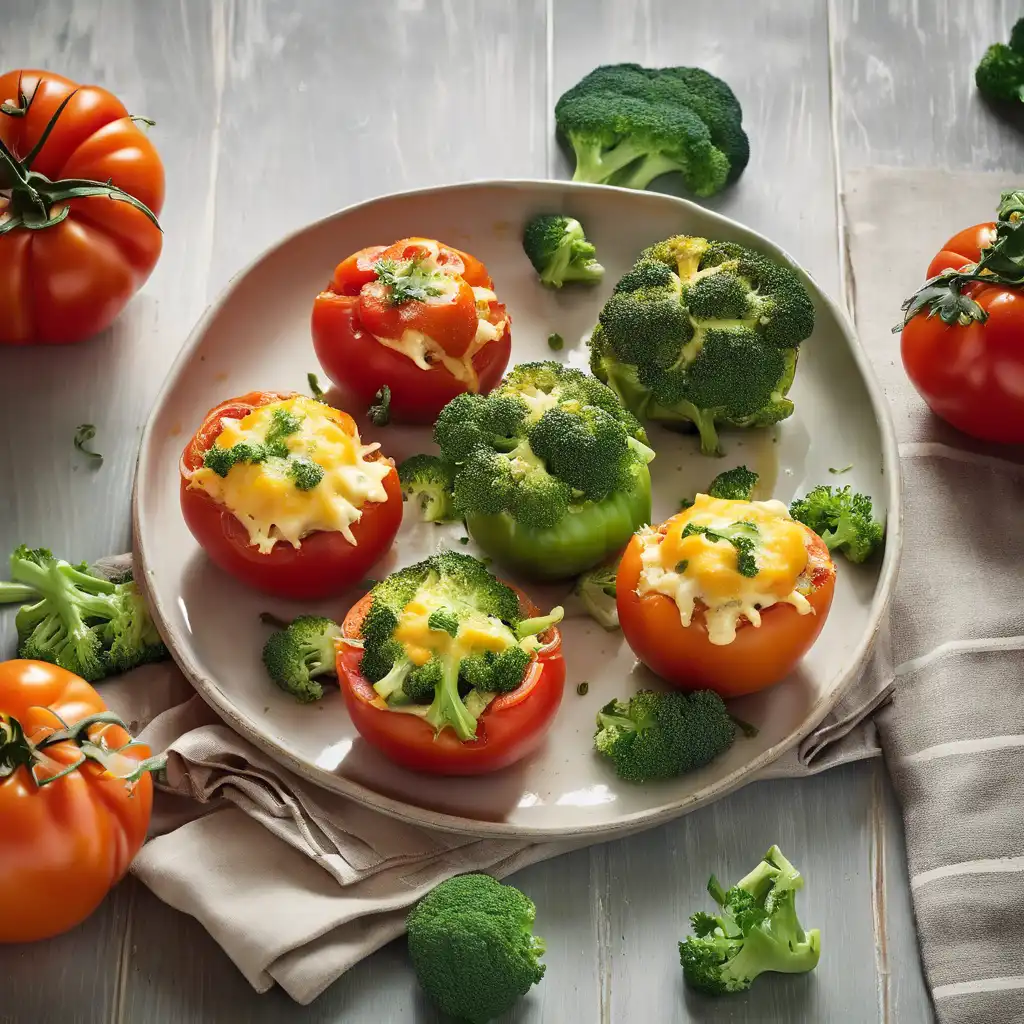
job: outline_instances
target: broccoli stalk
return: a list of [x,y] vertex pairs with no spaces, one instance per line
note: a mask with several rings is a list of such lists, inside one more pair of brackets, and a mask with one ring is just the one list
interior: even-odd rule
[[74,566],[53,556],[49,549],[30,549],[22,544],[10,557],[11,583],[0,584],[0,604],[29,600],[17,613],[15,623],[19,639],[19,657],[54,663],[92,683],[110,674],[127,671],[143,663],[164,659],[168,655],[136,585],[130,579],[117,584],[90,573],[85,565]]
[[592,372],[611,387],[634,415],[673,426],[692,425],[699,432],[703,454],[720,455],[719,426],[764,427],[792,415],[793,403],[786,397],[795,376],[798,347],[813,331],[815,308],[796,273],[764,255],[736,244],[678,235],[645,250],[630,272],[623,276],[603,308],[590,339]]
[[454,466],[445,460],[433,455],[417,454],[403,461],[397,469],[404,499],[418,506],[422,519],[427,522],[436,523],[450,522],[456,519],[453,501],[454,477]]
[[773,846],[754,870],[726,892],[712,875],[707,889],[721,910],[718,914],[696,913],[690,918],[694,934],[679,944],[680,958],[686,980],[692,987],[712,995],[748,990],[756,977],[765,972],[802,973],[815,969],[820,957],[820,934],[816,929],[805,933],[796,914],[795,895],[804,884],[801,875],[783,855],[777,846]]
[[574,584],[573,592],[579,599],[587,613],[606,631],[613,631],[619,629],[619,623],[616,598],[618,559],[614,563],[600,565],[579,576]]
[[425,716],[425,720],[434,727],[437,734],[447,727],[452,728],[458,738],[465,742],[476,738],[477,720],[467,707],[459,692],[459,659],[449,651],[441,655],[441,677],[435,689],[434,698]]
[[598,714],[594,742],[596,751],[611,761],[619,777],[630,782],[640,782],[673,777],[703,766],[732,746],[737,726],[728,713],[720,696],[708,690],[689,693],[641,690],[626,702],[614,700],[605,705]]
[[564,609],[560,606],[556,606],[549,614],[520,620],[514,630],[516,638],[521,641],[538,636],[562,621],[564,614]]
[[544,941],[532,933],[537,907],[523,892],[480,873],[451,877],[437,886],[415,906],[407,918],[408,948],[415,972],[423,989],[444,1013],[471,1024],[485,1024],[503,1015],[545,975],[545,965],[538,960],[545,950]]
[[790,515],[819,535],[831,552],[839,551],[852,563],[864,563],[882,544],[884,537],[884,525],[874,519],[872,499],[867,495],[853,492],[849,485],[838,489],[820,484],[802,498],[794,501],[790,507]]
[[301,616],[283,628],[276,631],[268,638],[263,648],[262,659],[269,676],[279,687],[293,696],[301,703],[309,703],[323,698],[323,686],[318,680],[322,677],[336,675],[336,649],[343,636],[340,626],[331,619],[318,616]]
[[594,258],[596,248],[586,239],[583,227],[578,220],[562,215],[541,214],[529,221],[523,234],[523,248],[540,277],[541,284],[560,289],[566,282],[596,283],[603,277],[604,269]]

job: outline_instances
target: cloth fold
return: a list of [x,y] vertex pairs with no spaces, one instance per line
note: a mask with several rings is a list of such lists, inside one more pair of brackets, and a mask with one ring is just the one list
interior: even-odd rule
[[[286,770],[223,724],[172,663],[146,666],[102,686],[105,699],[149,746],[168,753],[168,767],[159,782],[149,840],[133,863],[132,871],[166,903],[199,919],[258,992],[279,983],[297,1003],[308,1004],[348,968],[403,932],[407,909],[436,884],[456,874],[481,870],[502,878],[526,866],[596,842],[590,836],[551,842],[484,839],[436,831],[401,822],[316,786]],[[891,679],[868,672],[837,709],[803,744],[769,767],[759,778],[797,777],[880,753],[874,727],[863,719],[891,694]]]
[[1015,175],[877,169],[848,175],[844,201],[858,332],[894,413],[904,479],[905,510],[903,554],[899,582],[891,606],[888,644],[896,689],[892,703],[876,719],[886,762],[903,809],[911,889],[926,977],[940,1024],[1024,1023],[1024,791],[1024,608],[1020,601],[1020,573],[1024,558],[1020,511],[1024,504],[1024,454],[967,439],[933,416],[906,379],[891,326],[899,320],[901,302],[923,283],[929,260],[952,235],[970,225],[993,220],[1001,191],[1020,185]]

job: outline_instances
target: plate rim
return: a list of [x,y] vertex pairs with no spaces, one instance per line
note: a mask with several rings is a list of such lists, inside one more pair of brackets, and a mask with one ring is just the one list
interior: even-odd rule
[[[718,800],[757,778],[762,771],[802,742],[848,692],[871,654],[894,592],[903,543],[902,471],[892,412],[848,313],[788,251],[749,226],[683,197],[611,186],[543,178],[485,178],[383,194],[353,203],[290,231],[263,250],[232,275],[202,313],[175,358],[155,398],[140,439],[131,499],[132,545],[135,578],[148,603],[154,622],[174,661],[196,691],[225,723],[286,769],[312,783],[405,822],[456,834],[511,839],[557,840],[570,837],[609,838],[666,822]],[[285,750],[263,734],[189,658],[187,642],[165,621],[162,603],[149,584],[151,574],[140,510],[140,482],[150,465],[148,453],[159,414],[213,320],[238,287],[255,268],[301,236],[349,214],[387,201],[494,187],[541,191],[555,186],[567,190],[629,194],[643,203],[643,195],[675,203],[748,235],[789,262],[809,283],[837,322],[863,379],[881,437],[883,479],[887,482],[886,546],[865,632],[835,687],[812,704],[802,724],[785,738],[700,792],[657,809],[636,811],[610,822],[556,829],[477,819],[415,806],[309,764]],[[848,275],[841,271],[840,288]]]

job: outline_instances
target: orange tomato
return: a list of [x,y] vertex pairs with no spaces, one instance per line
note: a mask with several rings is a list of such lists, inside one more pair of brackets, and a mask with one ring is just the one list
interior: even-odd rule
[[[80,86],[65,77],[44,71],[18,70],[0,76],[0,187],[12,189],[10,199],[0,198],[0,344],[20,345],[80,342],[109,326],[149,276],[161,254],[162,236],[156,221],[164,201],[164,169],[155,148],[114,94],[95,86]],[[32,153],[55,117],[51,132],[36,155]]]
[[[761,611],[761,626],[755,627],[743,617],[738,621],[735,640],[720,646],[709,641],[703,606],[698,603],[689,626],[683,626],[676,603],[666,595],[656,593],[636,594],[641,572],[641,541],[634,535],[621,561],[616,583],[618,615],[625,639],[640,661],[671,684],[683,690],[712,689],[726,699],[761,690],[784,679],[815,642],[827,618],[834,592],[835,568],[824,542],[807,527],[809,601],[813,611],[802,615],[793,606],[779,603]],[[677,517],[672,517],[658,528],[663,534]]]
[[[90,758],[69,773],[42,784],[36,780],[55,775],[81,758],[81,750],[75,741],[56,742],[34,751],[50,735],[107,709],[99,694],[86,681],[52,664],[15,659],[0,664],[0,907],[0,943],[36,941],[65,932],[89,916],[124,874],[145,839],[152,807],[152,781],[147,773],[130,785]],[[114,750],[130,743],[131,737],[119,725],[99,723],[89,726],[82,738]],[[147,747],[135,744],[123,755],[141,762],[151,755]]]

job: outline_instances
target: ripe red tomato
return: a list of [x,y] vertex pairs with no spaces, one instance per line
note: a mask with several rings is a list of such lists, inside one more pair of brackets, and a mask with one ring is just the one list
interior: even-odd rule
[[[131,786],[91,758],[59,779],[52,776],[82,758],[79,746],[70,740],[41,747],[46,737],[107,708],[97,692],[86,681],[52,664],[14,659],[0,664],[0,907],[0,943],[31,942],[63,933],[87,918],[124,874],[144,841],[151,814],[152,780],[147,773]],[[122,747],[132,739],[119,725],[97,723],[87,728],[88,739],[113,750]],[[147,747],[133,744],[122,756],[140,763],[151,755]],[[38,760],[34,749],[38,748],[44,760]]]
[[[1024,293],[1012,287],[974,283],[963,290],[989,314],[985,322],[973,321],[968,325],[947,324],[937,315],[917,314],[901,331],[901,354],[908,377],[933,412],[959,430],[980,440],[1002,443],[1024,443]],[[978,261],[982,249],[995,239],[995,224],[990,222],[965,229],[947,241],[928,267],[928,277]]]
[[[10,199],[0,198],[0,344],[22,345],[78,342],[108,327],[151,273],[161,253],[162,235],[155,221],[164,201],[164,170],[156,150],[116,97],[97,86],[80,86],[62,76],[43,71],[21,70],[0,75],[0,140],[9,152],[0,156],[0,187],[12,188]],[[68,101],[38,154],[28,159],[64,100]],[[45,209],[50,226],[38,225]],[[23,217],[25,226],[8,226]],[[151,217],[129,198],[148,209]]]
[[[668,596],[656,593],[636,594],[641,572],[641,542],[634,535],[622,559],[617,577],[617,608],[624,637],[640,661],[671,684],[683,690],[712,689],[725,699],[751,693],[778,683],[791,672],[817,639],[829,612],[834,592],[835,568],[824,542],[807,527],[808,572],[814,589],[807,596],[813,611],[802,616],[792,605],[775,604],[761,612],[761,626],[755,627],[743,617],[738,621],[735,640],[725,645],[712,644],[708,638],[703,606],[697,605],[689,627],[683,626],[676,603]],[[676,517],[672,517],[658,528],[664,534]]]
[[[369,404],[384,384],[391,389],[391,413],[396,419],[417,423],[432,423],[446,403],[469,388],[438,361],[425,370],[406,355],[380,343],[377,338],[400,338],[407,328],[430,336],[450,356],[458,358],[466,354],[476,335],[478,316],[472,287],[494,288],[485,266],[469,254],[429,239],[407,238],[388,246],[372,246],[351,255],[337,265],[328,288],[316,297],[310,326],[318,359],[333,383]],[[412,300],[395,305],[373,269],[379,259],[408,260],[426,252],[425,246],[437,247],[436,263],[456,282],[453,292],[426,301]],[[487,318],[493,324],[507,323],[501,337],[482,346],[472,358],[479,393],[487,393],[499,383],[511,355],[511,338],[506,309],[499,301],[490,302]]]
[[[248,533],[234,514],[203,491],[189,486],[192,473],[202,466],[204,455],[221,431],[222,418],[240,419],[258,407],[295,397],[295,393],[255,392],[227,401],[211,410],[184,450],[180,464],[180,498],[183,515],[190,531],[215,564],[248,586],[283,597],[298,599],[316,599],[336,594],[359,581],[392,545],[400,525],[403,511],[401,489],[391,459],[392,470],[384,479],[387,501],[365,503],[361,518],[351,526],[357,542],[353,547],[338,531],[317,531],[303,538],[298,549],[286,542],[278,542],[269,553],[263,553],[251,544]],[[356,433],[355,422],[346,413],[335,410],[337,422],[352,435]],[[376,451],[369,459],[386,458]]]
[[[450,728],[436,735],[433,727],[416,716],[383,709],[371,683],[360,673],[361,650],[344,644],[339,649],[337,664],[339,681],[350,716],[361,737],[392,760],[413,771],[441,775],[478,775],[502,769],[522,759],[540,745],[555,717],[564,690],[565,672],[559,629],[552,627],[547,634],[547,642],[529,664],[523,683],[516,691],[495,697],[478,719],[476,740],[461,742]],[[342,627],[345,637],[359,638],[361,624],[372,602],[372,594],[367,594],[349,610]],[[522,612],[527,617],[539,615],[540,609],[520,592]]]

